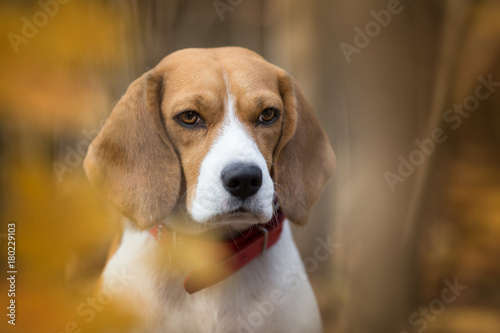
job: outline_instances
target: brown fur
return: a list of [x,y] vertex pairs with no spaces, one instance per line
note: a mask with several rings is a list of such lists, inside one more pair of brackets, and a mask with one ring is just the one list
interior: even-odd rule
[[[137,223],[140,229],[149,228],[163,220],[178,203],[185,204],[189,208],[195,192],[200,166],[220,130],[224,117],[226,92],[225,78],[235,98],[236,115],[253,138],[267,162],[273,179],[277,184],[276,189],[280,206],[291,221],[298,224],[305,224],[310,210],[335,167],[335,158],[327,137],[295,81],[284,71],[270,64],[257,54],[242,48],[229,47],[213,49],[187,49],[176,52],[166,57],[154,68],[132,83],[113,111],[101,132],[91,145],[84,165],[89,178],[96,188],[126,216]],[[174,115],[187,110],[193,110],[199,113],[207,124],[207,128],[187,129],[175,122]],[[274,107],[282,111],[280,119],[270,126],[257,126],[256,122],[261,112],[267,107]]]

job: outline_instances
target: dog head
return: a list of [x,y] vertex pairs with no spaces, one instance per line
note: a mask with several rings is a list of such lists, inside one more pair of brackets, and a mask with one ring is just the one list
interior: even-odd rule
[[295,81],[283,70],[269,63],[257,54],[242,48],[228,47],[211,49],[186,49],[170,54],[155,67],[133,82],[116,106],[99,134],[90,146],[84,164],[89,179],[102,195],[142,229],[147,229],[164,220],[175,206],[184,206],[192,220],[208,228],[213,224],[230,223],[236,219],[247,224],[265,223],[272,218],[277,201],[289,220],[300,225],[306,223],[309,211],[335,168],[335,158],[327,137]]

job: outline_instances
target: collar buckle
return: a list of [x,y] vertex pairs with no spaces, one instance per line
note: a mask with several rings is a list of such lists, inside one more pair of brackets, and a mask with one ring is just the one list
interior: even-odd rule
[[261,225],[257,225],[256,229],[260,231],[264,236],[263,246],[262,248],[262,252],[260,253],[264,253],[267,249],[268,243],[269,233],[268,229]]
[[[157,240],[161,242],[165,231],[165,226],[162,224],[161,223],[158,227],[158,231],[156,236]],[[177,245],[177,242],[176,231],[174,230],[171,231],[172,235],[172,246],[174,249]]]
[[164,232],[164,228],[163,224],[159,224],[161,225],[158,225],[158,229],[157,234],[156,236],[157,240],[161,242],[162,241],[162,237]]

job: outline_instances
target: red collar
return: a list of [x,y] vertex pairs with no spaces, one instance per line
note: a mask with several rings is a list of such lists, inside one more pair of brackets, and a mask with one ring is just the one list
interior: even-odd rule
[[233,239],[219,241],[203,239],[204,238],[176,233],[162,224],[153,227],[150,232],[161,245],[167,250],[171,261],[183,267],[187,267],[188,272],[184,281],[184,289],[191,294],[222,281],[242,268],[276,243],[280,236],[285,217],[282,211],[278,210],[271,220],[264,224],[257,225],[243,231],[240,236]]

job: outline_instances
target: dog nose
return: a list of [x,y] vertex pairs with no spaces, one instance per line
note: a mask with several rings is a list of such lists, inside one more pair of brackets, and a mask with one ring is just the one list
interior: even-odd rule
[[245,199],[255,194],[260,188],[262,184],[262,171],[257,165],[251,164],[238,163],[236,164],[232,164],[224,168],[221,173],[222,182],[227,191],[233,195],[242,199]]

